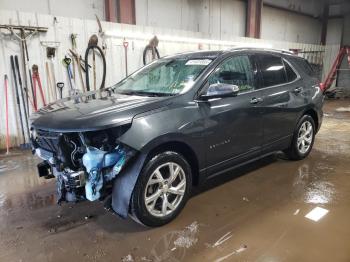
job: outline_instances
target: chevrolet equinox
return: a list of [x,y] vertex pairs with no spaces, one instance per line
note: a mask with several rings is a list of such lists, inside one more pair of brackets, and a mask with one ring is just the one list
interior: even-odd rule
[[38,166],[39,177],[56,178],[58,202],[67,201],[73,202],[103,200],[107,208],[124,218],[129,215],[136,221],[147,226],[158,226],[166,224],[176,217],[184,207],[190,195],[191,188],[208,179],[242,165],[278,151],[283,151],[290,160],[304,159],[311,151],[315,136],[321,125],[322,115],[323,94],[319,83],[307,61],[286,51],[269,49],[237,48],[229,51],[210,51],[192,52],[164,57],[145,66],[113,86],[96,91],[77,94],[60,100],[43,108],[32,116],[31,137],[33,152],[43,160]]

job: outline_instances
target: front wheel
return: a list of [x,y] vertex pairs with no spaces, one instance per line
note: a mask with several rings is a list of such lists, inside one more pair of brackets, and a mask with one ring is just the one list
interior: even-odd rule
[[288,158],[292,160],[300,160],[306,157],[310,152],[313,146],[316,131],[315,130],[315,125],[314,121],[312,117],[308,115],[304,115],[299,121],[296,128],[294,132],[292,143],[288,149],[284,151]]
[[130,209],[131,217],[137,222],[147,226],[160,226],[170,222],[178,215],[185,205],[189,197],[192,183],[191,169],[185,158],[181,155],[175,152],[168,151],[159,154],[152,158],[143,168],[135,186],[132,196]]

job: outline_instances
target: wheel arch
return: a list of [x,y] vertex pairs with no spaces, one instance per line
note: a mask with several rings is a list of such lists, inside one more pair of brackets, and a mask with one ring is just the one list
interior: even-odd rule
[[318,115],[315,109],[313,108],[310,108],[306,109],[303,113],[301,117],[304,115],[308,115],[312,117],[314,121],[315,125],[315,130],[317,131],[319,128],[319,122]]
[[171,140],[169,141],[165,141],[161,143],[158,143],[152,146],[153,147],[148,146],[148,150],[146,159],[145,163],[146,162],[154,156],[162,152],[169,151],[173,151],[180,154],[186,159],[189,164],[191,168],[192,176],[192,181],[193,185],[198,185],[199,183],[199,162],[197,156],[195,152],[189,144],[183,141],[175,140]]

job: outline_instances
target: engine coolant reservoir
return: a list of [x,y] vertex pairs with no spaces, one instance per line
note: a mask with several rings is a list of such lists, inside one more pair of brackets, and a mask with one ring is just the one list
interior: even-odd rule
[[99,200],[100,196],[100,191],[103,186],[103,178],[101,173],[101,169],[106,167],[110,167],[116,164],[121,156],[116,151],[110,152],[103,151],[93,147],[87,147],[87,151],[84,155],[82,159],[87,172],[88,176],[85,186],[85,190],[86,198],[91,201]]

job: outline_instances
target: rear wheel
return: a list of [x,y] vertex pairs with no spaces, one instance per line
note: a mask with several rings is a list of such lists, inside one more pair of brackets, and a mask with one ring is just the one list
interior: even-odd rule
[[313,146],[315,135],[315,124],[313,118],[309,115],[304,115],[299,121],[296,128],[294,132],[293,139],[291,145],[288,149],[284,151],[288,158],[292,160],[300,160],[306,157],[310,152]]
[[131,211],[131,217],[137,222],[151,227],[164,225],[174,219],[180,212],[188,200],[192,183],[191,169],[185,158],[175,152],[168,151],[157,155],[148,162],[143,169],[136,184],[132,195],[130,211]]

